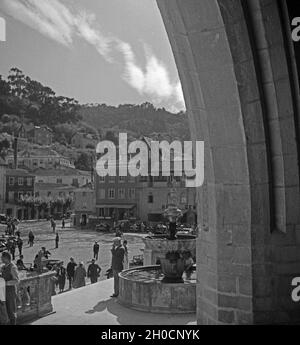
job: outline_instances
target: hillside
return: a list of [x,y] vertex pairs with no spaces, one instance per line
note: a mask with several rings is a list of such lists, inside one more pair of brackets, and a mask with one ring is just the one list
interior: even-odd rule
[[82,105],[75,99],[57,95],[52,89],[29,77],[17,68],[11,68],[7,78],[0,75],[0,133],[5,134],[0,137],[0,154],[3,158],[7,149],[6,134],[15,135],[22,122],[25,126],[45,125],[52,129],[54,134],[54,141],[53,146],[55,150],[75,161],[75,166],[81,169],[90,169],[90,156],[95,153],[93,147],[79,150],[72,146],[71,139],[75,133],[81,133],[85,135],[91,135],[96,141],[102,139],[115,140],[120,132],[128,133],[129,140],[138,138],[143,135],[154,139],[171,141],[176,139],[188,140],[190,136],[186,114],[182,112],[177,114],[170,113],[165,108],[155,108],[151,103],[147,102],[140,105],[126,104],[115,106],[111,106],[104,104],[88,104]]

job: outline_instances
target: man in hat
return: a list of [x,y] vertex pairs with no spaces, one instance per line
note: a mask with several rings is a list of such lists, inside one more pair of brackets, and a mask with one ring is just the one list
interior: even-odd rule
[[112,260],[111,267],[113,272],[114,282],[114,294],[110,297],[118,297],[119,293],[119,273],[122,272],[123,268],[123,264],[124,260],[125,250],[121,243],[121,238],[118,237],[113,240],[113,245],[111,250],[112,256]]
[[90,278],[91,282],[91,284],[93,284],[97,282],[100,275],[101,269],[98,264],[95,263],[95,259],[92,259],[91,264],[88,266],[87,277]]

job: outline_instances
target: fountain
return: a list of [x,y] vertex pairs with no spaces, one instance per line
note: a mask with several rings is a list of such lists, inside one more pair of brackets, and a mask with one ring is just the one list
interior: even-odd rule
[[177,235],[177,222],[182,215],[182,211],[177,207],[177,198],[176,191],[172,190],[169,194],[167,208],[164,213],[165,218],[168,219],[168,227],[169,233],[166,235],[153,235],[145,238],[144,262],[145,266],[124,271],[120,273],[120,292],[118,300],[122,304],[133,309],[151,312],[166,313],[194,313],[196,309],[196,272],[192,271],[184,273],[186,266],[186,259],[184,256],[190,253],[192,257],[195,257],[196,251],[196,240],[194,235]]

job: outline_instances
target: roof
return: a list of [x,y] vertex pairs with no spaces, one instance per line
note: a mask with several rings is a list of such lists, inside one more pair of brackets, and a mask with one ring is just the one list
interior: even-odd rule
[[37,176],[58,176],[56,177],[65,176],[82,176],[82,174],[77,170],[72,168],[58,169],[47,169],[39,168],[34,171],[34,174]]
[[7,169],[6,171],[6,175],[9,176],[18,176],[23,177],[21,176],[30,177],[35,177],[35,174],[31,173],[30,174],[27,170],[21,169]]
[[44,183],[38,182],[39,183],[35,183],[35,189],[38,190],[74,190],[76,187],[65,184],[48,183]]

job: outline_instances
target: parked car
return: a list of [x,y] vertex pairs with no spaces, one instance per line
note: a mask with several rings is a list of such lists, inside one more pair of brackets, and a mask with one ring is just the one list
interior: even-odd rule
[[110,230],[110,226],[108,224],[100,223],[101,224],[97,224],[96,227],[96,231],[101,232],[109,232]]
[[7,218],[5,214],[0,214],[0,224],[5,224],[6,226],[7,222]]

